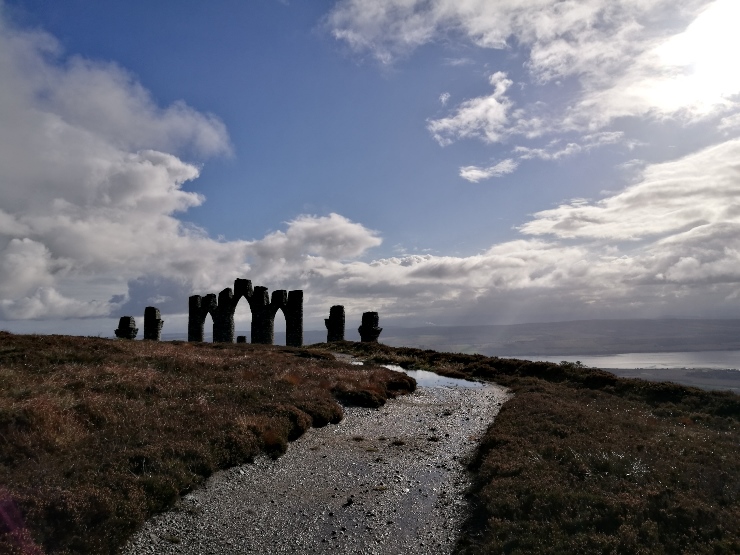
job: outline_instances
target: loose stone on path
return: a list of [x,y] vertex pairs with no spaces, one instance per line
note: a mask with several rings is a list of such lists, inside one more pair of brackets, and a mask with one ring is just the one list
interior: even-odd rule
[[184,497],[178,509],[154,517],[129,542],[122,553],[129,555],[148,553],[166,554],[321,553],[393,554],[452,553],[466,509],[464,490],[470,485],[465,463],[508,395],[504,389],[492,386],[481,389],[420,387],[415,393],[392,400],[379,409],[346,408],[343,422],[310,431],[289,446],[287,454],[274,461],[263,456],[255,462],[215,474],[204,487]]

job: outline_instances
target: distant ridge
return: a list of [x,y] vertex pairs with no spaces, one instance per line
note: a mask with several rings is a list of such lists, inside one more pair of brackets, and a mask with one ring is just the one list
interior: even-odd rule
[[[740,319],[723,320],[681,319],[587,320],[559,322],[503,325],[463,326],[433,326],[406,328],[382,325],[384,329],[379,342],[392,346],[406,346],[443,351],[484,354],[489,356],[556,355],[601,355],[629,353],[693,351],[740,350]],[[305,330],[303,342],[307,345],[326,341],[326,330]],[[186,333],[162,333],[162,340],[187,340]],[[275,332],[275,345],[285,345],[285,333]],[[359,337],[355,330],[347,328],[347,339],[358,341]],[[212,341],[212,333],[205,333],[206,341]],[[237,331],[236,335],[250,335],[245,331]]]
[[600,355],[626,353],[689,351],[740,350],[740,319],[724,320],[680,319],[636,319],[632,320],[587,320],[560,322],[504,325],[398,328],[386,327],[380,341],[392,346],[407,346],[447,351],[482,354],[492,356],[548,355]]

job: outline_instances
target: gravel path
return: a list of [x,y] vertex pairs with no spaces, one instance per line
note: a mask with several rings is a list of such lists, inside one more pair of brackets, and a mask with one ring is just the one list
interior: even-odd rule
[[275,461],[260,457],[256,462],[217,473],[203,487],[184,497],[178,509],[153,517],[122,551],[127,555],[151,553],[161,554],[326,553],[381,554],[452,553],[465,512],[464,492],[469,482],[464,463],[508,396],[503,388],[490,386],[475,389],[456,387],[419,387],[415,393],[392,400],[380,409],[346,408],[342,423],[311,430],[290,445],[287,453]]

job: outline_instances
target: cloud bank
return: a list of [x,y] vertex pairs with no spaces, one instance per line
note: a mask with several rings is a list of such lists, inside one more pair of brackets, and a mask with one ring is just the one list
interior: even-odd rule
[[478,255],[463,257],[439,256],[409,256],[333,266],[316,262],[312,284],[324,293],[350,298],[374,298],[385,314],[397,316],[412,314],[420,321],[496,321],[615,316],[738,316],[740,284],[740,140],[732,140],[669,162],[647,166],[635,182],[621,191],[595,202],[580,200],[538,213],[519,228],[524,238],[495,245]]
[[175,215],[204,202],[202,196],[182,190],[183,185],[199,176],[199,167],[178,157],[176,152],[187,152],[202,158],[231,152],[225,125],[214,116],[200,113],[180,102],[162,109],[134,77],[114,64],[94,62],[77,57],[65,58],[54,38],[44,33],[17,30],[0,18],[0,180],[0,311],[4,318],[84,317],[106,315],[118,305],[113,295],[126,293],[126,281],[148,272],[201,284],[213,283],[215,267],[245,268],[243,246],[221,244],[179,221]]
[[[740,36],[734,27],[740,18],[740,5],[734,0],[586,0],[578,2],[558,2],[551,0],[503,0],[492,2],[481,0],[340,0],[325,20],[335,38],[345,42],[357,52],[367,52],[384,64],[396,63],[423,45],[442,41],[459,42],[480,48],[513,51],[525,57],[524,74],[521,79],[497,70],[488,75],[493,92],[461,101],[447,116],[428,121],[427,127],[433,138],[443,147],[462,139],[478,139],[491,144],[569,135],[565,147],[553,151],[537,143],[518,145],[510,154],[523,160],[533,159],[550,160],[572,156],[595,147],[634,139],[624,136],[617,141],[594,142],[588,138],[600,133],[620,133],[612,126],[626,119],[660,122],[671,118],[687,124],[714,120],[720,130],[735,129],[740,106],[740,75],[732,70],[734,53],[740,50]],[[538,100],[525,100],[519,91],[525,88],[540,92]],[[575,89],[566,103],[558,99],[564,87]]]
[[[647,164],[626,188],[597,200],[576,200],[537,213],[518,227],[521,236],[469,256],[405,256],[372,260],[372,249],[381,244],[381,233],[338,214],[297,216],[263,238],[221,242],[185,222],[186,211],[205,202],[204,197],[186,190],[185,185],[199,176],[199,161],[232,152],[226,127],[216,116],[200,113],[181,102],[161,108],[137,79],[116,65],[64,56],[50,35],[13,29],[0,19],[0,244],[0,316],[4,319],[89,318],[156,304],[170,313],[185,312],[187,294],[218,292],[241,276],[272,288],[305,289],[307,326],[319,327],[331,304],[343,303],[350,313],[381,309],[383,318],[398,323],[496,323],[610,316],[737,316],[740,291],[740,164],[740,140],[728,138],[692,154],[661,163]],[[529,71],[542,82],[573,75],[584,85],[578,102],[562,119],[585,129],[576,142],[550,141],[541,147],[515,146],[516,155],[491,166],[465,166],[459,173],[471,182],[512,173],[522,159],[554,160],[624,139],[621,132],[601,128],[614,116],[579,118],[588,108],[589,93],[614,89],[616,81],[600,75],[595,62],[617,69],[615,80],[631,75],[623,63],[622,47],[639,57],[654,51],[683,29],[650,33],[635,22],[669,8],[668,2],[530,2],[528,11],[518,2],[374,2],[340,1],[330,16],[339,37],[388,61],[444,32],[461,34],[483,48],[504,48],[512,35],[532,46]],[[509,96],[512,80],[500,71],[490,74],[491,96],[462,101],[448,117],[426,122],[440,145],[471,137],[489,143],[543,133],[552,122],[521,111]],[[707,111],[721,112],[726,132],[737,127],[737,118],[728,111],[733,98],[724,93],[706,105],[683,103],[684,117],[704,117]],[[683,2],[678,15],[693,17],[723,3]]]

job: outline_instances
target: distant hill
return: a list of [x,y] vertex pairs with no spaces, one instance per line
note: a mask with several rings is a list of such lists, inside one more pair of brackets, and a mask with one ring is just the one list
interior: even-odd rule
[[446,351],[483,354],[491,356],[552,355],[600,355],[624,353],[686,351],[740,350],[740,320],[659,319],[649,320],[591,320],[545,323],[506,325],[403,328],[386,327],[381,337],[381,342],[393,346],[409,346]]
[[[625,353],[687,351],[740,350],[740,319],[728,320],[675,319],[609,320],[588,320],[561,322],[507,325],[463,326],[434,326],[406,328],[383,325],[381,317],[381,325],[384,329],[380,337],[380,342],[392,346],[405,346],[446,351],[484,354],[490,356],[555,355],[601,355]],[[326,330],[305,330],[303,343],[310,344],[326,341]],[[186,339],[186,334],[163,334],[162,340]],[[285,345],[285,333],[275,332],[275,344]],[[347,328],[347,340],[359,340],[356,330]],[[236,335],[250,335],[245,331],[237,331]],[[206,332],[206,341],[211,341],[211,334]]]

